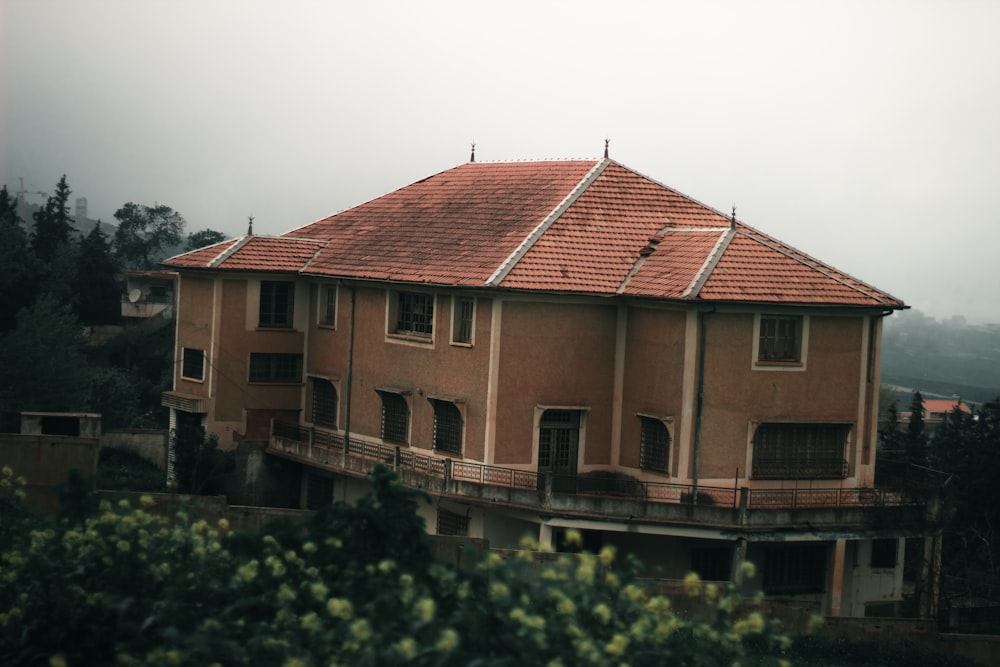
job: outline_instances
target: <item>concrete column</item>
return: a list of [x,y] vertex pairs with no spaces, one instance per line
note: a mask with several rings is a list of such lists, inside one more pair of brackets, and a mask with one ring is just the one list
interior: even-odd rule
[[746,560],[747,548],[747,543],[746,539],[741,538],[737,540],[732,561],[732,570],[730,575],[730,579],[738,590],[742,588],[744,581],[743,566]]
[[546,544],[554,549],[555,545],[553,543],[553,534],[552,527],[542,522],[539,526],[539,533],[538,540],[540,548],[544,548]]
[[843,586],[846,563],[846,539],[837,539],[834,544],[834,550],[829,580],[830,581],[828,615],[832,617],[838,617],[842,615]]

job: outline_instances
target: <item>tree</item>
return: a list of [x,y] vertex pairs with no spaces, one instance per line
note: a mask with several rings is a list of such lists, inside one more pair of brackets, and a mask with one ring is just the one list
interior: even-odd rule
[[186,223],[182,216],[166,205],[158,204],[152,207],[128,202],[113,215],[119,222],[113,241],[115,251],[122,265],[127,269],[152,269],[160,261],[165,258],[164,251],[181,243],[183,230]]
[[189,234],[187,238],[186,251],[190,251],[218,243],[227,239],[226,235],[221,232],[210,229],[207,229]]
[[87,236],[81,240],[77,261],[77,284],[79,295],[78,316],[84,324],[111,324],[119,321],[121,317],[121,289],[119,283],[119,266],[112,252],[111,246],[98,223]]
[[49,197],[44,207],[34,214],[35,225],[32,237],[32,246],[38,259],[44,263],[51,263],[60,247],[72,243],[71,234],[75,229],[72,223],[68,202],[71,192],[64,174],[57,185],[55,194]]
[[924,431],[924,402],[920,391],[915,391],[909,407],[910,413],[904,439],[905,446],[909,463],[920,466],[926,466],[928,462],[927,457],[927,440]]
[[22,310],[17,314],[17,327],[0,337],[0,410],[19,411],[25,410],[78,411],[85,407],[89,390],[90,370],[84,351],[85,341],[82,334],[82,328],[67,305],[61,303],[50,294],[42,294],[31,307]]
[[32,303],[36,290],[38,275],[38,266],[27,235],[16,212],[16,201],[9,195],[5,185],[0,191],[0,251],[0,334],[15,327],[17,313]]

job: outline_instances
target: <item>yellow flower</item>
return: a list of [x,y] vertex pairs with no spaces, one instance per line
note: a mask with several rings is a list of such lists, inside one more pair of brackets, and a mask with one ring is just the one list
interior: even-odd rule
[[699,575],[695,572],[689,572],[683,580],[684,590],[687,595],[692,596],[698,595],[701,591],[701,581]]
[[378,565],[378,570],[382,573],[389,573],[394,569],[395,565],[394,561],[388,559],[381,561]]
[[305,667],[306,663],[302,659],[298,658],[289,658],[283,663],[283,667]]
[[300,625],[304,630],[311,631],[318,630],[320,625],[318,615],[314,612],[309,612],[300,618]]
[[321,602],[326,599],[328,593],[328,589],[323,582],[316,582],[310,585],[310,591],[312,595],[316,600]]
[[741,571],[745,579],[751,579],[755,577],[756,571],[755,565],[751,562],[745,560],[741,565]]
[[335,617],[340,618],[343,620],[350,620],[353,616],[353,608],[351,602],[348,600],[340,598],[330,598],[326,604],[328,613]]
[[594,607],[593,612],[596,617],[604,623],[608,623],[611,619],[612,616],[610,608],[604,603],[601,603]]
[[218,528],[224,531],[228,530],[230,525],[227,519],[223,517],[218,520],[217,523]]
[[621,656],[627,648],[630,640],[622,634],[616,633],[613,637],[611,642],[608,643],[605,647],[605,651],[610,654],[616,656]]
[[419,647],[416,641],[410,637],[405,637],[396,644],[397,651],[402,654],[405,660],[409,661],[414,659],[417,653]]
[[622,595],[632,602],[637,603],[645,599],[645,592],[637,586],[633,584],[629,584],[622,589]]
[[237,569],[237,574],[243,581],[248,583],[252,581],[256,578],[257,574],[258,560],[253,560]]
[[427,623],[434,619],[436,608],[435,601],[431,598],[424,597],[419,600],[414,606],[414,610],[417,616],[422,622]]
[[307,553],[314,553],[317,548],[314,542],[309,541],[302,544],[302,550]]
[[443,651],[451,651],[458,647],[459,641],[459,635],[454,629],[446,628],[442,632],[436,646],[439,649]]
[[615,548],[611,546],[604,546],[600,551],[598,555],[598,559],[602,566],[607,567],[611,565],[614,560],[616,552]]
[[282,583],[279,588],[277,595],[280,600],[288,602],[293,600],[297,597],[295,591],[290,588],[286,583]]
[[[57,654],[50,657],[49,662],[50,667],[67,667],[68,664],[65,658],[62,654]],[[5,468],[5,473],[8,469],[10,468]]]
[[583,542],[581,533],[575,529],[568,529],[565,534],[564,541],[567,546],[574,547],[582,547]]
[[9,465],[5,465],[4,467],[3,465],[2,472],[3,476],[8,478],[13,476],[13,470]]
[[595,571],[592,563],[586,561],[582,561],[576,571],[576,581],[581,584],[589,586],[593,584]]
[[569,598],[565,598],[559,602],[557,606],[557,610],[561,613],[567,615],[571,615],[575,613],[576,607],[574,603]]
[[509,590],[506,584],[499,582],[493,582],[490,586],[490,596],[493,598],[506,598],[509,594]]
[[141,506],[146,507],[150,507],[154,505],[154,501],[153,497],[147,494],[141,495],[139,501]]
[[351,624],[349,630],[352,637],[359,642],[363,643],[369,640],[372,635],[372,630],[369,622],[365,619],[358,619]]

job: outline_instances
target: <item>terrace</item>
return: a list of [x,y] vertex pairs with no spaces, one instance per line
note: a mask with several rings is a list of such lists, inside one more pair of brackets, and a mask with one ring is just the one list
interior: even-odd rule
[[616,471],[573,475],[546,474],[528,470],[468,462],[398,446],[378,444],[353,438],[345,445],[343,435],[284,421],[273,421],[268,449],[270,454],[355,477],[366,477],[378,462],[395,469],[402,483],[439,495],[572,514],[598,514],[606,518],[697,521],[717,525],[767,526],[803,522],[812,525],[870,525],[876,512],[885,521],[915,520],[924,514],[926,498],[896,488],[822,488],[758,489],[738,486],[722,487],[642,481]]

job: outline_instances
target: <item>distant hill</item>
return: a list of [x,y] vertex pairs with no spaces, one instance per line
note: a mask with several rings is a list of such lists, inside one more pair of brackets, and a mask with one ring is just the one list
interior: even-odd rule
[[982,325],[967,325],[963,318],[958,317],[940,322],[917,311],[902,311],[886,319],[883,337],[881,374],[882,382],[918,390],[925,394],[961,397],[966,403],[980,403],[1000,397],[1000,324]]

